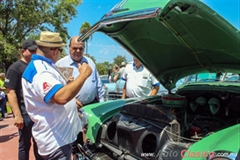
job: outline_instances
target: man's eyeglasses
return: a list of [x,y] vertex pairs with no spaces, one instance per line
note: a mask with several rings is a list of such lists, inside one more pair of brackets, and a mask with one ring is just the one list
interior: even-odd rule
[[81,51],[85,49],[82,47],[78,48],[76,47],[71,48],[74,50],[80,50]]
[[51,50],[55,50],[57,49],[61,52],[60,53],[64,50],[62,48],[51,48]]

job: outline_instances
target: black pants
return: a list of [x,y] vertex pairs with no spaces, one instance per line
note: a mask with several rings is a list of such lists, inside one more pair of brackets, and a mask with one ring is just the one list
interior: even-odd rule
[[39,155],[36,143],[33,137],[32,136],[32,128],[33,124],[34,124],[30,118],[27,114],[23,114],[24,123],[24,127],[21,129],[19,129],[19,140],[18,155],[18,159],[21,160],[29,160],[29,154],[31,143],[31,138],[33,141],[33,145],[34,153],[36,160],[43,160],[43,158]]

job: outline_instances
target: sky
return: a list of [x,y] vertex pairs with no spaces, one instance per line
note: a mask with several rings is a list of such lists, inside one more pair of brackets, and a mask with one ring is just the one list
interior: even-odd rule
[[[109,12],[117,3],[122,0],[82,0],[82,4],[77,8],[78,14],[74,19],[64,26],[68,27],[68,32],[71,37],[74,36],[79,35],[79,30],[81,26],[84,22],[88,22],[93,25],[100,20],[103,15]],[[89,39],[88,48],[88,53],[96,59],[97,63],[101,63],[105,61],[112,63],[114,58],[118,55],[125,56],[127,61],[132,61],[132,56],[127,52],[117,43],[104,34],[99,32],[93,34],[91,41]],[[224,18],[226,19],[234,26],[239,30],[240,28],[240,0],[201,0],[206,4],[214,10]]]

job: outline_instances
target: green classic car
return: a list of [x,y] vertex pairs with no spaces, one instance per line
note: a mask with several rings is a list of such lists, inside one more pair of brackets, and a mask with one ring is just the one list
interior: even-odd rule
[[[209,160],[231,160],[236,159],[240,146],[240,81],[229,81],[220,79],[224,75],[240,75],[240,32],[211,8],[197,0],[149,0],[145,1],[131,0],[123,0],[105,15],[83,35],[78,40],[83,41],[96,32],[102,32],[117,42],[131,54],[139,59],[161,83],[168,90],[168,94],[149,97],[122,99],[89,105],[84,108],[89,120],[87,135],[89,140],[88,151],[80,146],[81,153],[79,155],[80,159],[97,159],[106,160],[110,159],[129,160],[141,159],[156,160],[194,159]],[[196,81],[182,85],[175,93],[171,93],[177,81],[190,75],[194,75],[204,73],[214,74],[215,78],[210,80],[202,76],[200,81]]]

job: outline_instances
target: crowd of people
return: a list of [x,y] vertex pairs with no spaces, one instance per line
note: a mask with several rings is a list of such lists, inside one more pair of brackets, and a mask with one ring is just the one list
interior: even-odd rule
[[[39,40],[26,39],[22,44],[21,59],[9,66],[5,79],[5,74],[0,74],[1,79],[0,84],[1,90],[0,99],[2,116],[8,116],[5,107],[6,97],[11,107],[14,117],[14,125],[18,128],[19,136],[18,160],[28,160],[31,143],[33,141],[35,159],[39,160],[46,159],[51,160],[55,159],[70,160],[71,158],[78,159],[75,155],[78,151],[77,144],[81,144],[87,151],[86,138],[86,134],[88,122],[84,109],[86,105],[104,101],[104,90],[95,64],[91,58],[84,56],[85,43],[78,40],[78,36],[72,37],[68,46],[69,51],[69,55],[59,59],[63,47],[65,46],[59,33],[47,31],[42,31]],[[159,83],[154,77],[141,63],[135,56],[132,62],[128,63],[122,62],[120,66],[114,65],[110,74],[109,72],[109,80],[115,84],[119,79],[123,79],[125,82],[122,98],[138,97],[150,95],[156,95],[159,88]],[[58,67],[72,68],[72,76],[66,77]]]

